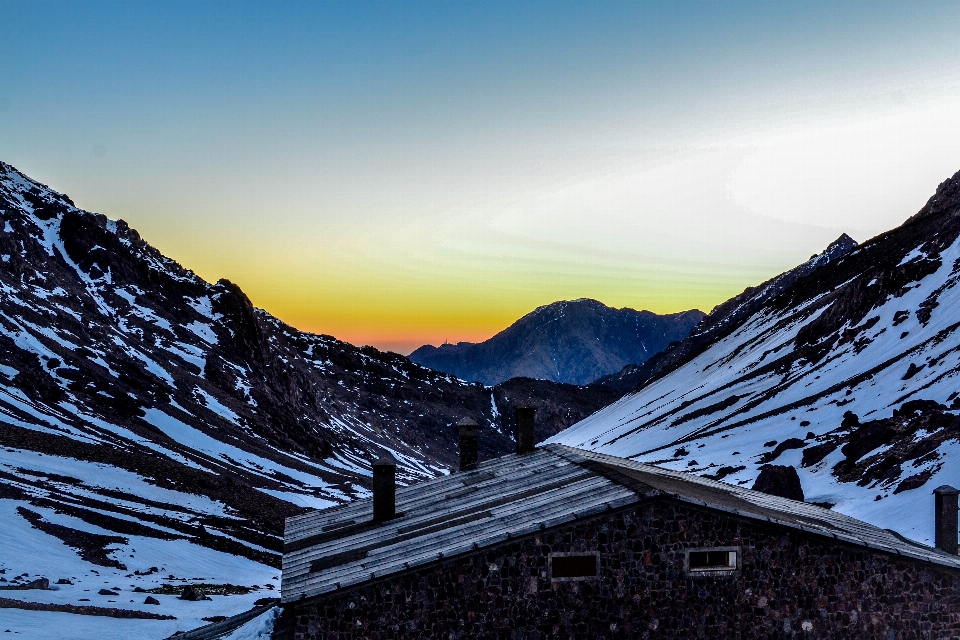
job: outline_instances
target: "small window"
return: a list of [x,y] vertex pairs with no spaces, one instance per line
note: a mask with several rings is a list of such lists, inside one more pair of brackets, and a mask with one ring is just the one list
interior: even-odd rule
[[689,569],[694,570],[711,569],[736,568],[736,551],[700,551],[690,553],[689,562]]
[[686,560],[686,566],[688,573],[694,574],[736,572],[739,568],[740,549],[733,547],[723,548],[695,549],[687,551]]
[[550,571],[551,579],[555,581],[569,581],[593,579],[597,577],[598,571],[598,554],[594,553],[578,554],[558,553],[550,555]]

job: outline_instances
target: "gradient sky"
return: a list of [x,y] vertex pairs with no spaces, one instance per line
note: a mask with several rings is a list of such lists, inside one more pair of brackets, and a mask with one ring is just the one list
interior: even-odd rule
[[808,258],[845,231],[859,241],[898,224],[921,207],[938,184],[960,168],[960,3],[812,2],[770,3],[363,2],[292,3],[0,1],[0,158],[73,198],[81,207],[126,220],[157,248],[210,281],[225,277],[239,284],[256,304],[299,328],[406,353],[423,343],[485,339],[542,303],[581,297],[663,313],[713,305]]

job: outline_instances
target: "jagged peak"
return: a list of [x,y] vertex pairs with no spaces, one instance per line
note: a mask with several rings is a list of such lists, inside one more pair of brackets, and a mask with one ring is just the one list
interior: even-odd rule
[[957,210],[960,206],[960,170],[954,174],[954,175],[940,183],[935,192],[919,212],[907,220],[907,223],[923,218]]
[[825,250],[811,257],[810,261],[806,264],[794,269],[803,269],[809,266],[816,268],[825,265],[842,257],[854,250],[859,244],[846,233],[842,233],[836,240],[829,244]]
[[598,307],[606,307],[608,306],[599,301],[591,298],[582,297],[577,299],[556,301],[548,304],[539,306],[531,313],[535,313],[543,310],[564,308],[568,305],[577,305]]
[[960,171],[957,171],[954,175],[939,184],[935,193],[932,199],[937,199],[960,194]]
[[28,176],[11,165],[0,160],[0,183],[3,183],[15,193],[22,194],[30,192],[36,189],[40,191],[42,195],[47,195],[49,199],[62,201],[72,207],[76,207],[71,198]]
[[854,247],[858,246],[858,242],[844,232],[834,241],[827,247],[826,252],[835,247],[842,246]]

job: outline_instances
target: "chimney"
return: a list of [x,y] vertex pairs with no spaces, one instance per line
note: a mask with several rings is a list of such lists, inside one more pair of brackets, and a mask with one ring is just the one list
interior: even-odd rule
[[935,497],[935,547],[952,555],[958,555],[958,496],[960,490],[947,485],[943,485],[933,490]]
[[383,522],[396,517],[396,461],[391,454],[386,453],[373,463],[373,522]]
[[529,453],[534,451],[536,443],[535,438],[535,408],[531,407],[515,407],[516,425],[515,437],[516,441],[516,454],[522,454]]
[[470,418],[463,418],[458,422],[459,436],[459,453],[460,459],[459,470],[464,471],[476,469],[478,464],[478,427],[477,422]]

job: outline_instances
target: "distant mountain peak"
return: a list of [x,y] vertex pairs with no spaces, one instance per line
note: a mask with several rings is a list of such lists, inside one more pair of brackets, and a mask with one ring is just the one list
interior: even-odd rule
[[858,246],[858,243],[846,233],[842,233],[838,238],[829,245],[820,255],[839,256],[845,255]]
[[703,316],[702,312],[695,310],[661,316],[648,311],[637,311],[628,308],[614,309],[590,297],[556,302],[538,307],[489,340],[477,344],[463,343],[438,347],[424,345],[409,356],[414,362],[455,375],[459,378],[491,385],[516,377],[536,378],[581,385],[621,369],[628,364],[643,362],[673,341],[685,337]]
[[532,316],[537,314],[559,312],[569,308],[579,307],[608,309],[608,306],[594,299],[588,298],[579,298],[577,299],[556,301],[548,304],[539,306],[524,317]]

